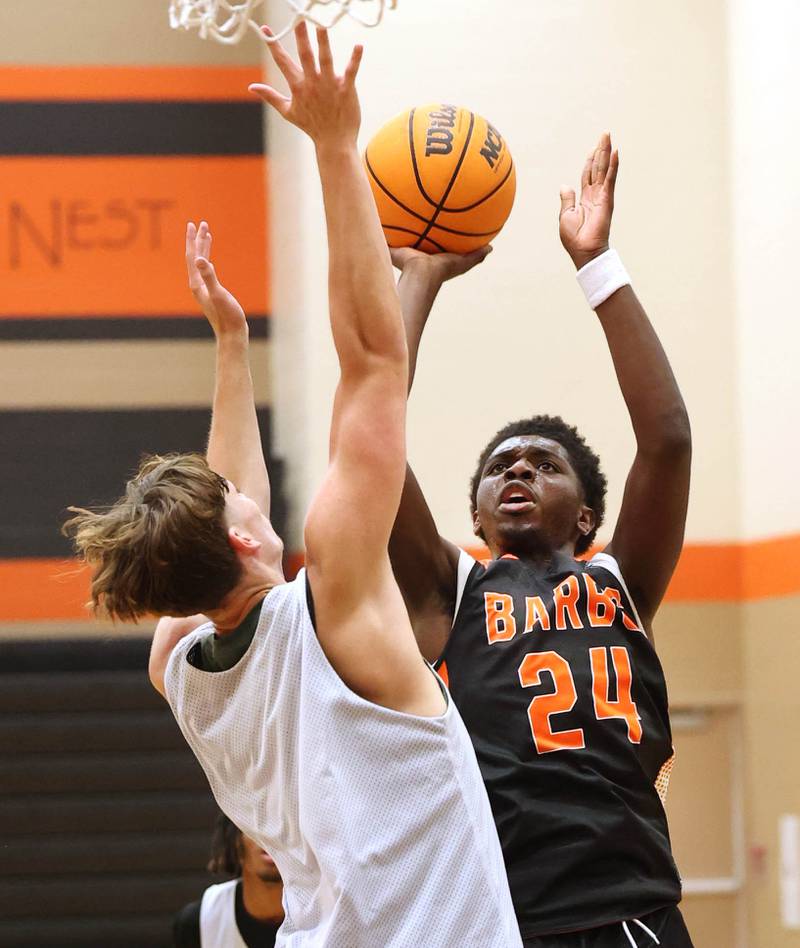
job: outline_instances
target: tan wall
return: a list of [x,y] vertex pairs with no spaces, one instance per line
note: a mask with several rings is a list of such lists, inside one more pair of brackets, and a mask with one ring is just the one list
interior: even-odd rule
[[[795,359],[800,345],[800,326],[795,318],[797,299],[793,234],[800,206],[800,190],[795,181],[796,158],[792,157],[800,141],[800,127],[792,97],[800,82],[797,39],[800,34],[800,5],[794,0],[773,0],[768,5],[755,0],[730,0],[728,22],[731,73],[732,127],[734,235],[734,268],[740,383],[739,413],[741,430],[740,467],[743,480],[742,506],[744,535],[751,537],[800,532],[800,511],[794,502],[797,443],[785,434],[800,398],[800,378]],[[761,461],[761,448],[766,443],[780,444],[779,463],[772,465],[767,479]],[[776,187],[781,195],[774,203],[764,200],[765,192]]]
[[[518,194],[514,211],[491,259],[479,271],[447,286],[428,329],[410,410],[409,453],[445,536],[462,543],[471,539],[465,489],[481,446],[507,420],[540,411],[557,412],[578,425],[601,455],[610,481],[609,524],[614,522],[634,443],[600,329],[575,285],[571,264],[559,244],[556,227],[559,185],[576,180],[586,152],[603,130],[611,129],[622,152],[614,239],[664,340],[691,411],[696,447],[689,538],[726,540],[738,534],[736,424],[728,422],[736,391],[730,264],[730,215],[724,3],[682,1],[665,6],[608,0],[599,16],[583,3],[498,1],[488,5],[445,0],[425,4],[401,1],[380,29],[370,33],[340,24],[335,41],[341,50],[354,38],[367,42],[361,81],[364,142],[390,117],[413,104],[443,98],[485,113],[505,135],[518,164]],[[298,500],[304,508],[324,468],[329,399],[336,379],[335,359],[324,329],[324,297],[316,293],[326,278],[322,215],[309,144],[273,121],[275,132],[293,153],[282,174],[276,167],[273,200],[278,203],[290,172],[306,178],[301,215],[308,239],[277,243],[287,215],[275,216],[275,311],[295,321],[298,274],[302,273],[309,308],[300,311],[314,329],[299,339],[296,324],[284,356],[277,336],[277,350],[288,375],[301,359],[313,378],[302,424],[279,430],[279,448],[301,484]],[[442,443],[447,445],[447,471],[442,472]],[[276,375],[279,415],[283,386]],[[286,407],[297,418],[297,399]]]
[[[427,333],[410,411],[409,452],[442,532],[459,542],[471,542],[465,490],[480,444],[505,421],[530,412],[555,411],[578,424],[601,454],[610,480],[609,524],[613,524],[632,451],[631,435],[601,335],[579,295],[555,233],[558,185],[574,180],[585,150],[598,132],[610,127],[622,151],[614,238],[669,353],[692,417],[695,450],[688,542],[730,542],[770,534],[775,523],[796,531],[790,491],[774,489],[761,445],[743,439],[743,427],[756,434],[759,413],[766,413],[769,430],[786,422],[770,392],[769,360],[779,354],[777,391],[787,392],[785,365],[796,349],[785,325],[788,306],[751,310],[746,330],[740,328],[742,279],[754,291],[768,281],[781,300],[788,283],[770,267],[770,247],[792,248],[791,231],[770,232],[763,177],[742,182],[738,148],[745,136],[733,100],[748,78],[731,79],[742,53],[729,45],[730,33],[747,30],[747,19],[728,31],[740,1],[642,6],[630,0],[593,5],[558,2],[466,4],[452,0],[422,5],[402,2],[374,35],[342,27],[336,38],[342,48],[355,37],[368,43],[362,77],[363,141],[388,117],[409,105],[442,97],[486,113],[505,135],[518,162],[519,188],[515,210],[486,267],[446,288]],[[778,801],[764,798],[759,780],[743,778],[755,768],[751,747],[742,741],[759,695],[747,678],[748,609],[737,602],[714,602],[668,602],[658,617],[656,634],[678,720],[697,713],[711,723],[697,731],[676,729],[677,765],[670,809],[678,863],[695,886],[683,904],[698,948],[786,948],[797,940],[768,921],[777,896],[775,875],[765,882],[763,899],[752,879],[743,890],[744,856],[757,812],[774,842]],[[284,200],[285,213],[274,221],[282,233],[293,210],[290,240],[275,248],[276,312],[288,314],[275,336],[279,447],[288,462],[297,502],[292,541],[299,537],[300,515],[325,464],[325,440],[335,364],[326,333],[321,208],[309,148],[298,136],[274,123],[278,173],[273,201]],[[749,143],[748,169],[787,135],[786,85],[768,85],[772,72],[761,70],[761,95],[772,95],[768,109],[755,99],[751,110],[776,135]],[[754,206],[762,215],[744,250],[758,254],[758,268],[742,276],[739,237],[751,223]],[[787,681],[774,688],[790,729],[798,722]],[[770,332],[749,364],[744,352],[766,317]],[[787,477],[797,450],[775,431]],[[773,776],[787,795],[796,779],[790,763]],[[753,5],[749,15],[767,36],[777,25]],[[791,191],[778,219],[794,207],[798,191],[785,171],[780,177]],[[299,385],[294,367],[302,360],[312,380]],[[711,573],[697,577],[696,589],[714,587]],[[288,181],[291,171],[308,182],[306,187]],[[760,490],[760,508],[747,498]],[[788,620],[778,637],[791,636]]]
[[[410,418],[410,453],[444,533],[461,542],[470,540],[465,488],[481,443],[508,418],[530,412],[555,410],[578,424],[600,452],[611,482],[609,520],[612,524],[632,451],[632,439],[600,331],[580,298],[555,229],[558,187],[576,178],[583,154],[599,132],[610,127],[621,149],[622,163],[614,238],[667,347],[692,415],[696,448],[689,540],[726,540],[800,528],[792,498],[795,445],[786,435],[785,407],[796,403],[791,285],[793,236],[798,193],[792,182],[797,130],[784,79],[775,91],[775,72],[750,37],[786,40],[773,60],[784,65],[796,34],[794,0],[780,0],[770,20],[746,0],[679,0],[669,6],[610,0],[601,5],[544,0],[534,3],[401,0],[381,30],[368,34],[343,26],[336,37],[340,49],[354,36],[368,41],[362,79],[365,139],[388,117],[413,103],[441,97],[467,104],[491,117],[508,138],[520,169],[516,211],[485,269],[447,288],[427,335]],[[780,926],[777,896],[777,818],[800,809],[797,756],[797,597],[757,605],[673,603],[662,608],[656,632],[675,710],[713,708],[707,728],[675,731],[679,757],[669,806],[678,860],[687,876],[722,872],[732,859],[736,840],[724,832],[732,804],[725,787],[737,746],[743,757],[747,846],[766,846],[765,872],[750,871],[744,895],[689,895],[683,906],[698,948],[745,948],[741,919],[746,908],[749,948],[797,948],[800,936]],[[258,386],[276,381],[278,450],[287,457],[295,516],[289,541],[298,542],[302,512],[324,468],[335,365],[325,322],[325,253],[320,200],[310,149],[291,129],[272,123],[275,312],[272,370],[266,369],[267,345],[257,346]],[[0,60],[9,63],[248,64],[261,57],[254,37],[230,50],[166,28],[166,0],[84,0],[80,3],[4,1],[0,6]],[[92,342],[66,355],[56,343],[41,351],[45,369],[66,386],[60,404],[85,407],[93,401],[88,379],[114,393],[115,404],[155,404],[97,366],[135,354],[128,347],[111,354]],[[209,343],[124,343],[149,363],[180,357],[182,376],[178,398],[197,405],[208,397]],[[30,384],[30,355],[7,343],[0,348],[0,375],[19,384],[5,389],[4,406],[51,397]],[[755,88],[759,90],[742,117],[731,100]],[[778,487],[772,484],[776,453],[782,466]],[[763,418],[769,419],[766,447],[758,437]],[[741,266],[758,253],[758,267],[743,274]],[[730,143],[747,150],[744,170]],[[772,368],[777,365],[780,384],[771,397]]]
[[[800,930],[788,931],[781,922],[779,898],[779,872],[778,819],[785,814],[800,814],[800,759],[798,737],[800,718],[800,690],[797,683],[800,666],[800,637],[798,633],[800,597],[749,604],[743,610],[743,672],[744,695],[743,735],[746,765],[746,811],[748,846],[751,852],[748,868],[747,902],[751,948],[799,948]],[[755,851],[764,850],[760,861]]]
[[250,64],[258,61],[260,48],[256,37],[239,46],[229,47],[200,42],[196,35],[168,29],[168,0],[70,0],[45,0],[32,4],[24,0],[4,0],[0,7],[0,62],[23,64],[218,64]]
[[738,948],[738,926],[736,909],[730,898],[722,896],[710,896],[683,901],[681,909],[692,938],[695,948]]
[[[32,343],[26,342],[0,344],[0,376],[5,380],[0,395],[0,409],[92,409],[100,404],[104,409],[160,407],[166,404],[176,407],[202,407],[210,405],[213,392],[214,344],[208,341],[163,341],[61,343],[57,342]],[[261,393],[269,390],[269,347],[267,341],[255,340],[250,348],[254,384]]]
[[682,708],[735,706],[741,701],[743,689],[741,611],[738,603],[678,603],[666,602],[659,611],[654,628],[655,643],[667,678],[671,705]]
[[673,704],[673,727],[676,752],[676,761],[667,802],[675,858],[684,882],[684,898],[681,906],[696,948],[716,948],[723,945],[737,948],[743,944],[740,921],[741,897],[737,891],[723,892],[713,890],[727,887],[731,888],[740,868],[742,844],[739,785],[740,751],[738,739],[739,722],[737,712],[730,709],[680,711]]

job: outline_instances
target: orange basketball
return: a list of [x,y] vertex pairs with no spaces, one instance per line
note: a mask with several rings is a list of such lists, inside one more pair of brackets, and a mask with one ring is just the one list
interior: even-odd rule
[[516,176],[513,161],[504,139],[492,124],[469,110],[446,104],[437,103],[414,108],[392,119],[371,140],[365,152],[365,163],[387,241],[391,247],[409,246],[431,253],[450,251],[465,253],[489,243],[499,232],[509,216],[515,196]]

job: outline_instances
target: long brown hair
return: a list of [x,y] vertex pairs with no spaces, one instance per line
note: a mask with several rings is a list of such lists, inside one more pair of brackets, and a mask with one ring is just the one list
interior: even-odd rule
[[209,468],[204,458],[196,453],[145,457],[136,475],[127,483],[124,495],[111,507],[101,510],[70,508],[76,515],[64,525],[64,532],[72,537],[76,552],[92,567],[91,604],[94,610],[122,620],[134,620],[146,614],[184,616],[217,608],[240,579],[241,566],[228,540],[224,513],[228,482]]

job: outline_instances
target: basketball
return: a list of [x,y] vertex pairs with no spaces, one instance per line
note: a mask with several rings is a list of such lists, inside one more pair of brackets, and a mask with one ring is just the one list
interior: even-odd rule
[[451,252],[466,253],[491,242],[505,224],[513,205],[516,186],[515,167],[505,140],[490,122],[467,109],[440,103],[411,108],[384,125],[367,145],[365,163],[387,241],[391,247],[413,247],[429,253]]

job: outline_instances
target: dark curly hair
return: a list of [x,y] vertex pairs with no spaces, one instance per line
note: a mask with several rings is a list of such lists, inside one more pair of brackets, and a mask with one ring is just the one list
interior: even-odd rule
[[575,552],[580,555],[589,549],[604,518],[607,481],[601,470],[599,457],[594,453],[574,426],[569,426],[560,416],[539,415],[509,423],[497,432],[482,451],[470,483],[470,509],[473,517],[477,506],[477,494],[485,463],[493,451],[504,441],[510,438],[527,435],[539,435],[554,441],[561,445],[566,451],[583,489],[585,502],[595,513],[595,526],[589,534],[578,539]]
[[237,876],[242,874],[241,853],[241,846],[242,834],[238,827],[223,813],[219,812],[216,819],[211,846],[211,853],[207,868],[209,872],[222,875]]

